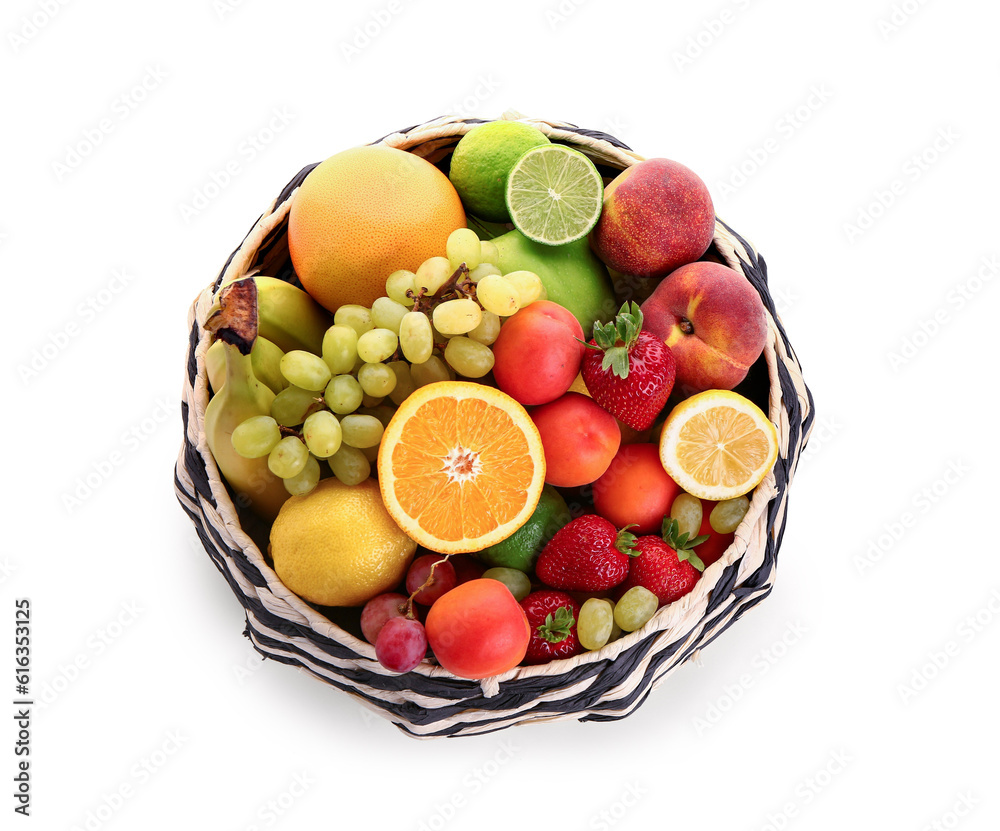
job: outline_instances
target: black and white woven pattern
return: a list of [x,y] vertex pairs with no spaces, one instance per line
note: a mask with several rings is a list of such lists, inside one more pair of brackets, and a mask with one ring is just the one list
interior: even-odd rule
[[[198,295],[188,317],[190,335],[181,409],[185,437],[174,472],[177,498],[193,523],[205,549],[246,610],[246,634],[262,655],[299,668],[350,694],[412,736],[423,738],[487,733],[523,722],[565,719],[596,721],[620,719],[634,711],[670,672],[717,637],[771,592],[785,520],[789,486],[814,420],[813,400],[769,294],[764,261],[742,237],[718,220],[713,253],[752,282],[768,310],[769,335],[762,362],[756,373],[759,401],[777,427],[780,447],[775,470],[755,489],[749,511],[725,557],[708,567],[693,592],[659,611],[647,625],[600,650],[540,666],[519,668],[482,682],[462,680],[427,662],[401,677],[387,672],[375,660],[373,647],[341,628],[283,587],[241,520],[204,440],[203,419],[209,396],[204,360],[211,339],[201,327],[219,281],[254,271],[295,281],[287,250],[286,225],[291,196],[312,168],[302,169],[249,231],[215,282]],[[611,136],[560,122],[539,121],[508,112],[503,118],[524,120],[544,131],[554,141],[570,144],[588,155],[608,178],[642,158]],[[376,142],[417,153],[435,164],[445,163],[456,142],[480,120],[446,117],[388,135]]]

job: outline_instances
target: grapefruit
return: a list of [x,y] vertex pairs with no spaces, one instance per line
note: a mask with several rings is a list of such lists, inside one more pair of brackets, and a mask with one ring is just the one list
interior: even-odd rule
[[368,307],[386,292],[385,279],[397,269],[415,271],[425,259],[444,253],[449,233],[467,225],[459,195],[444,174],[421,157],[391,147],[375,145],[349,149],[324,160],[309,173],[294,195],[288,220],[288,243],[292,264],[306,291],[332,313],[343,304],[356,304]]

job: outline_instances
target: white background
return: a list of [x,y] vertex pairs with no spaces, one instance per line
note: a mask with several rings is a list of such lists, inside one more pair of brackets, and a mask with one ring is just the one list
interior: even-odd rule
[[[996,539],[996,410],[998,103],[997,5],[987,2],[726,0],[661,5],[608,0],[489,3],[398,0],[356,5],[190,0],[169,4],[12,0],[0,12],[3,129],[0,271],[3,281],[5,501],[0,613],[1,701],[13,702],[14,600],[31,598],[33,642],[30,820],[13,815],[14,705],[0,747],[3,827],[144,829],[501,828],[907,829],[1000,827],[996,666],[1000,636],[1000,567]],[[618,723],[537,725],[459,740],[414,741],[339,692],[277,662],[262,662],[242,635],[243,610],[202,549],[172,493],[189,304],[289,178],[305,164],[450,111],[495,118],[508,108],[611,132],[645,156],[671,156],[703,175],[721,216],[756,245],[768,263],[773,296],[816,398],[816,430],[792,488],[776,587],[771,597],[660,687],[634,715]]]

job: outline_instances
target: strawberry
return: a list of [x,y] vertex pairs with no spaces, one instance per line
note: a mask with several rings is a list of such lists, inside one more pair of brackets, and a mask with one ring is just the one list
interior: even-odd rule
[[580,608],[574,599],[564,592],[552,590],[539,590],[529,594],[520,602],[532,632],[523,664],[528,665],[545,663],[554,659],[570,657],[582,651],[577,634],[577,624]]
[[622,582],[629,572],[629,562],[636,536],[628,532],[629,525],[620,531],[609,521],[599,516],[588,514],[572,520],[555,534],[539,555],[535,568],[537,578],[548,586],[561,590],[591,592],[612,588]]
[[621,593],[639,584],[657,595],[660,606],[673,602],[693,589],[705,567],[692,548],[708,539],[708,535],[701,535],[689,540],[687,532],[679,534],[677,520],[668,517],[664,520],[662,537],[652,535],[639,537],[634,544],[638,554],[631,559],[628,577],[620,586]]
[[643,315],[638,304],[625,302],[614,321],[607,324],[595,323],[592,338],[584,355],[581,370],[584,382],[594,401],[625,424],[637,430],[648,429],[665,405],[674,385],[676,362],[670,348],[656,335],[642,329]]

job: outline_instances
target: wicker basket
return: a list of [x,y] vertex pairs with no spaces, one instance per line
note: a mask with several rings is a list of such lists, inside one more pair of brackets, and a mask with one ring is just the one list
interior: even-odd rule
[[[208,553],[246,610],[246,635],[263,656],[298,667],[351,695],[410,735],[422,738],[486,733],[524,722],[569,719],[600,721],[620,719],[634,711],[669,674],[769,594],[773,584],[791,479],[813,422],[813,401],[768,292],[764,260],[738,234],[718,220],[711,254],[745,276],[763,298],[770,330],[763,357],[750,377],[757,380],[757,399],[779,430],[779,454],[774,471],[755,489],[749,511],[726,554],[707,569],[691,594],[660,610],[647,625],[597,651],[535,667],[521,667],[481,682],[458,679],[440,667],[425,662],[401,677],[385,671],[374,658],[374,648],[287,590],[265,560],[266,529],[253,529],[238,513],[207,447],[202,427],[209,395],[204,361],[210,338],[201,326],[219,280],[253,271],[295,281],[287,248],[286,225],[292,194],[314,165],[300,171],[261,216],[227,262],[217,281],[202,292],[189,311],[190,338],[182,403],[184,441],[175,470],[175,491]],[[534,120],[509,112],[502,118],[522,120],[539,128],[554,141],[567,143],[588,155],[608,179],[642,158],[611,136],[565,123]],[[412,152],[444,166],[457,140],[482,120],[444,117],[388,135],[377,142]]]

